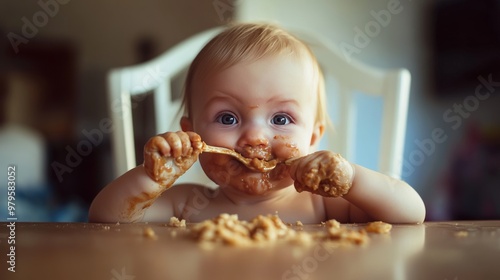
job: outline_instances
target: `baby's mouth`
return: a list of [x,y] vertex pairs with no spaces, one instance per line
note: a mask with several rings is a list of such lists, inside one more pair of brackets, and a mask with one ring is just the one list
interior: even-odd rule
[[253,172],[262,173],[267,173],[271,171],[276,165],[277,161],[273,156],[271,146],[267,145],[260,145],[256,146],[246,146],[242,148],[239,152],[243,157],[247,159],[247,164],[240,163],[247,169]]
[[268,161],[272,159],[273,158],[272,151],[271,147],[267,145],[260,145],[258,146],[246,146],[242,149],[240,153],[245,157],[247,158],[251,158],[253,160],[257,160],[261,161],[263,160]]

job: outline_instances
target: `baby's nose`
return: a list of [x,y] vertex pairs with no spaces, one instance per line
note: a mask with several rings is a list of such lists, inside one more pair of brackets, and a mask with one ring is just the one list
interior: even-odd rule
[[264,129],[260,129],[257,127],[253,127],[246,130],[241,136],[237,144],[240,150],[239,152],[245,157],[254,158],[267,159],[271,153],[271,149],[269,141],[269,136]]

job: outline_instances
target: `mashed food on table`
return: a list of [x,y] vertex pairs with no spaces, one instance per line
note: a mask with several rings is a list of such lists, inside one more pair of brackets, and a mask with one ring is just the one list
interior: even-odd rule
[[391,229],[392,225],[382,222],[376,222],[367,224],[364,228],[354,229],[343,226],[335,220],[330,220],[320,224],[325,228],[322,230],[308,232],[301,230],[302,227],[296,230],[291,226],[286,225],[277,215],[260,215],[249,221],[239,220],[237,215],[222,214],[213,219],[205,221],[195,225],[192,229],[193,237],[199,242],[206,245],[214,245],[219,244],[233,246],[247,246],[264,245],[275,242],[287,242],[300,245],[309,245],[318,242],[329,242],[341,245],[362,245],[369,241],[369,233],[388,233]]
[[169,221],[168,226],[173,227],[186,227],[186,221],[183,219],[180,220],[176,217],[171,217]]

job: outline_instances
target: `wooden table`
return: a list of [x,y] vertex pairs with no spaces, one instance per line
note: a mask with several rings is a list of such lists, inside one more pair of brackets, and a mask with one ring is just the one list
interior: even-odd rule
[[[15,223],[15,235],[7,223],[1,223],[0,240],[0,279],[62,279],[66,280],[87,279],[125,280],[140,279],[431,279],[441,280],[500,279],[500,221],[452,221],[448,222],[431,222],[420,225],[395,225],[389,234],[370,235],[370,242],[362,247],[356,245],[329,249],[319,244],[306,248],[285,243],[261,248],[244,248],[220,247],[210,250],[203,249],[190,238],[189,229],[167,227],[163,224],[127,224],[115,225],[76,223]],[[9,272],[9,256],[11,249],[8,240],[15,240],[15,272]],[[156,240],[145,237],[143,232],[145,227],[151,227],[158,236]],[[322,230],[319,225],[305,225],[304,230],[309,231]],[[346,225],[354,229],[362,225]]]

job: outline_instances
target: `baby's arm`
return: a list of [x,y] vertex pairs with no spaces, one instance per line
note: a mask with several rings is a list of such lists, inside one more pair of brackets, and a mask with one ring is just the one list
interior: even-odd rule
[[391,223],[422,223],[425,218],[425,206],[419,194],[409,185],[405,182],[358,165],[352,164],[354,171],[354,175],[351,190],[343,197],[352,204],[349,210],[349,217],[352,222],[365,222],[371,220],[380,220]]
[[[144,164],[136,167],[129,171],[110,183],[97,195],[92,204],[89,211],[89,222],[135,222],[140,221],[143,217],[145,212],[162,193],[171,187],[178,177],[182,175],[197,159],[202,149],[203,144],[199,135],[192,132],[167,132],[167,133],[157,136],[151,138],[145,146],[144,151]],[[169,217],[173,215],[173,208],[171,213],[164,213]]]
[[[425,207],[422,200],[416,191],[406,183],[377,172],[348,162],[339,155],[328,151],[320,151],[297,160],[291,165],[290,174],[295,181],[295,186],[298,191],[306,190],[326,197],[324,199],[328,216],[333,217],[341,216],[343,220],[351,222],[363,222],[377,220],[395,223],[421,223],[425,217]],[[350,203],[344,203],[343,200],[328,198],[329,197],[342,197]]]

